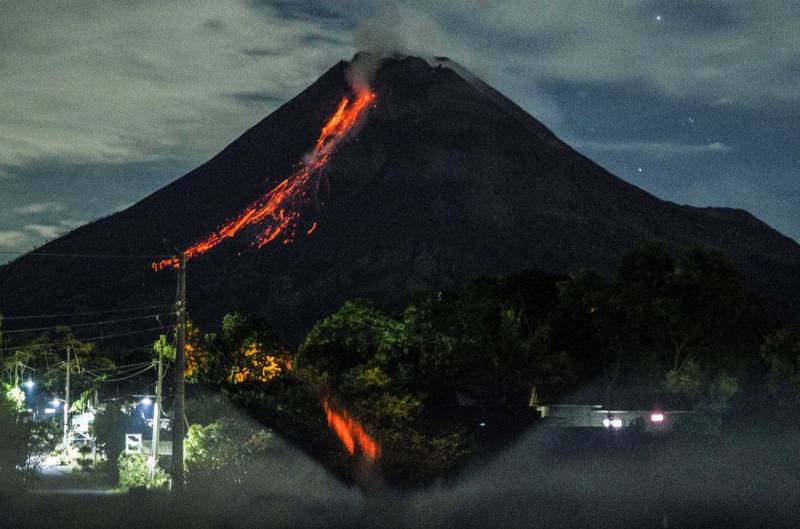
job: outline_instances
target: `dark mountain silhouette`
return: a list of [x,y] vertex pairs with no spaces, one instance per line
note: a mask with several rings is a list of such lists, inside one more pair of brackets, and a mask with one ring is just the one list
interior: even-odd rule
[[[612,274],[621,256],[642,241],[659,238],[675,249],[699,243],[726,251],[755,291],[768,298],[778,314],[793,316],[791,304],[800,294],[800,246],[744,211],[724,208],[694,208],[663,201],[621,180],[569,147],[525,111],[450,61],[398,57],[383,61],[371,84],[377,98],[362,127],[335,151],[324,171],[317,199],[306,206],[300,221],[319,221],[311,237],[300,230],[293,244],[272,244],[255,251],[246,231],[190,261],[188,275],[189,313],[199,323],[214,324],[228,310],[241,309],[265,314],[284,338],[296,340],[319,318],[339,307],[348,298],[365,297],[396,306],[415,291],[443,289],[474,277],[512,273],[525,268],[561,273],[587,267]],[[351,93],[346,62],[337,63],[311,86],[241,136],[211,160],[128,209],[78,229],[43,246],[38,253],[164,254],[167,243],[183,249],[203,238],[286,177],[310,149],[341,98]],[[7,315],[49,313],[170,302],[174,299],[174,270],[152,272],[149,259],[95,258],[56,258],[28,255],[0,268],[0,310]]]

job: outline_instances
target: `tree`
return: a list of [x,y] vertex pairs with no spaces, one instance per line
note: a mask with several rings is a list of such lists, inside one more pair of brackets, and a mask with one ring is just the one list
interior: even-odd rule
[[695,355],[702,355],[708,358],[724,349],[713,347],[719,344],[731,344],[732,340],[742,336],[742,329],[752,325],[754,321],[745,321],[748,298],[741,275],[720,251],[702,248],[688,248],[682,255],[669,279],[669,295],[656,301],[656,309],[660,318],[655,333],[657,338],[671,346],[672,352],[671,368],[676,369]]
[[349,369],[365,362],[374,357],[379,357],[383,360],[394,358],[401,354],[407,338],[403,324],[388,313],[363,300],[347,302],[337,311],[316,324],[308,334],[298,350],[297,360],[299,364],[314,365],[339,371]]
[[188,484],[192,487],[206,488],[215,486],[223,489],[235,486],[247,486],[250,481],[262,474],[260,463],[272,444],[270,431],[250,425],[244,420],[225,417],[205,426],[194,424],[189,427],[186,443],[185,460]]
[[573,363],[576,378],[584,380],[597,376],[608,365],[607,350],[604,346],[597,320],[599,314],[605,314],[609,295],[609,288],[598,273],[587,270],[581,270],[558,284],[558,304],[548,318],[552,329],[551,348],[555,351],[563,351]]
[[104,410],[98,412],[92,424],[92,431],[95,436],[98,447],[102,449],[109,461],[116,461],[125,448],[125,435],[130,425],[131,417],[122,410],[121,403],[117,401],[107,402]]
[[710,434],[715,434],[719,433],[725,417],[729,410],[731,400],[740,390],[740,384],[736,377],[723,370],[716,371],[708,369],[704,370],[697,360],[690,359],[679,368],[668,371],[665,376],[665,388],[673,393],[687,396],[694,403],[693,412],[685,421],[681,421],[680,427],[693,433]]
[[201,372],[213,382],[234,384],[253,383],[267,383],[289,370],[290,362],[287,352],[272,331],[270,326],[263,320],[249,318],[238,312],[225,315],[220,332],[206,335],[204,346],[193,345],[193,349],[203,347],[200,365]]
[[18,482],[19,472],[26,468],[31,454],[32,445],[31,424],[26,421],[17,403],[5,393],[0,392],[0,482]]
[[767,383],[770,394],[781,404],[785,406],[795,406],[800,403],[800,328],[783,328],[772,332],[765,337],[760,348],[760,354],[767,367]]
[[143,487],[159,489],[166,488],[169,483],[169,476],[162,468],[157,468],[155,473],[151,476],[148,457],[140,453],[123,453],[119,455],[117,460],[119,477],[118,482],[120,487],[127,489],[139,487]]
[[[185,345],[184,349],[185,359],[185,366],[184,373],[186,381],[190,383],[196,382],[208,374],[208,359],[206,351],[200,331],[191,321],[187,321]],[[175,346],[168,341],[166,335],[160,335],[153,344],[152,349],[156,359],[161,356],[164,362],[174,362],[176,355]]]

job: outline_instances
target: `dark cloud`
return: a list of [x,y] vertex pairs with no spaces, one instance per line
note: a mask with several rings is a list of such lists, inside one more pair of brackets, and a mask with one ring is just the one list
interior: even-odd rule
[[228,93],[227,96],[232,98],[238,102],[248,105],[258,104],[256,105],[275,104],[284,102],[284,97],[270,93],[254,91],[244,91],[242,92]]
[[334,7],[332,3],[321,0],[250,0],[253,6],[261,8],[265,7],[269,9],[270,13],[282,19],[291,20],[310,21],[341,24],[348,23],[352,20],[342,12]]
[[743,27],[746,23],[745,18],[750,10],[743,6],[741,2],[717,2],[690,0],[652,0],[639,3],[636,8],[638,14],[642,22],[653,22],[656,16],[661,16],[662,27],[667,27],[671,31],[677,31],[689,33],[705,33],[725,31],[734,31]]
[[241,50],[241,53],[247,56],[252,57],[271,57],[278,56],[284,53],[284,51],[275,49],[265,48],[246,48]]
[[299,42],[305,45],[346,45],[346,40],[342,38],[319,34],[309,34],[300,35],[298,38]]
[[[56,201],[65,205],[63,216],[21,219],[0,211],[0,231],[9,232],[4,243],[30,237],[25,225],[54,226],[60,221],[108,213],[111,203],[129,204],[210,157],[258,120],[252,109],[265,113],[297,94],[336,61],[350,58],[358,48],[449,56],[500,90],[552,129],[618,175],[666,199],[693,204],[745,206],[792,237],[800,238],[800,200],[797,196],[798,151],[795,138],[800,137],[800,43],[796,36],[800,15],[790,2],[655,0],[601,3],[567,0],[557,2],[449,0],[445,2],[410,0],[388,4],[362,0],[183,0],[112,3],[99,0],[63,0],[56,9],[48,0],[9,0],[0,4],[0,115],[4,116],[0,139],[0,201],[18,206]],[[87,190],[101,194],[103,206],[76,217],[71,205]],[[102,181],[98,174],[126,175]]]
[[[6,168],[14,178],[5,181],[0,190],[0,201],[5,207],[0,209],[0,246],[19,251],[28,250],[93,219],[121,210],[158,189],[199,162],[161,160],[157,162],[127,163],[69,163],[54,158],[31,163],[23,167]],[[12,256],[2,256],[4,261]],[[51,200],[42,201],[43,196]]]
[[203,27],[208,30],[215,32],[219,32],[224,30],[226,26],[222,20],[216,19],[212,19],[214,20],[209,20],[203,23]]

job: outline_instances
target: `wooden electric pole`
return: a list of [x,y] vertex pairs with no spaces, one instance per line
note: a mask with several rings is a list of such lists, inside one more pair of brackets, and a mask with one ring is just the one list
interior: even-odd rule
[[160,434],[160,420],[162,401],[162,388],[163,352],[162,350],[163,344],[159,343],[158,350],[156,392],[156,396],[153,414],[153,423],[151,447],[152,463],[150,475],[152,479],[155,475],[158,465],[159,458]]
[[179,260],[179,267],[177,273],[176,315],[177,319],[175,372],[175,398],[173,416],[172,463],[172,483],[173,489],[179,491],[183,489],[184,483],[184,449],[185,425],[184,421],[185,399],[184,375],[185,365],[186,313],[186,273],[187,261],[185,253],[181,253]]
[[71,352],[71,346],[66,346],[66,374],[65,393],[63,417],[63,453],[68,456],[68,447],[69,427],[68,423],[69,419],[70,395],[70,374]]

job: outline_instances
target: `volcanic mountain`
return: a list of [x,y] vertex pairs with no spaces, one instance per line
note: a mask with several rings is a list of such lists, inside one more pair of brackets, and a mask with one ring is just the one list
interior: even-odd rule
[[[215,324],[226,311],[237,309],[264,314],[286,340],[294,340],[346,300],[362,296],[396,307],[417,291],[445,289],[469,278],[507,274],[526,268],[561,273],[587,267],[611,274],[622,255],[641,242],[659,238],[675,250],[688,245],[706,245],[726,251],[753,287],[786,316],[800,293],[800,246],[744,211],[724,208],[696,208],[663,201],[619,179],[568,146],[525,111],[450,60],[395,57],[378,62],[368,85],[353,83],[370,57],[361,54],[351,63],[340,61],[300,94],[249,130],[205,164],[125,210],[82,227],[39,248],[37,254],[91,254],[142,256],[165,253],[165,242],[188,253],[189,314],[200,323]],[[168,303],[174,299],[174,261],[148,258],[94,258],[27,255],[0,268],[0,310],[7,315],[67,312]]]

